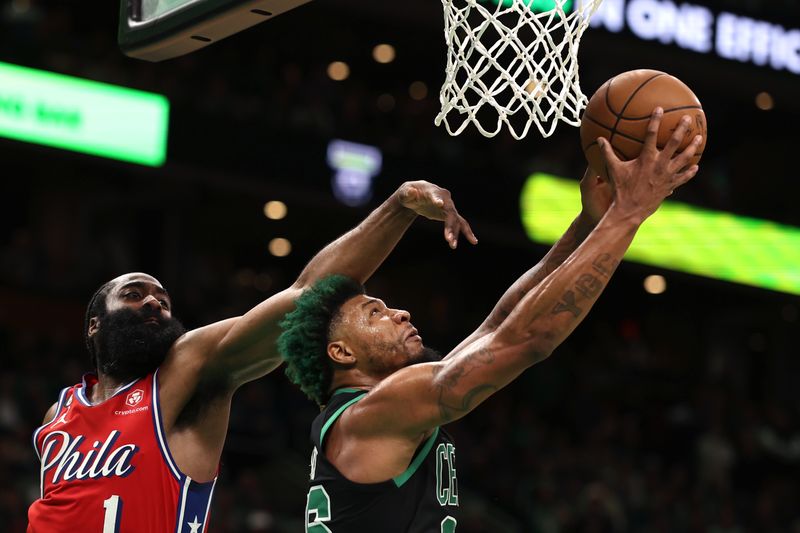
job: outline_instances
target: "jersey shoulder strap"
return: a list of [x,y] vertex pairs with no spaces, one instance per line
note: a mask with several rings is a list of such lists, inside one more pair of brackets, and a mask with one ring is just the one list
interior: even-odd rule
[[316,418],[312,424],[310,437],[312,442],[320,451],[324,445],[324,439],[331,427],[347,408],[363,398],[369,392],[363,389],[349,388],[344,388],[335,390],[327,405]]

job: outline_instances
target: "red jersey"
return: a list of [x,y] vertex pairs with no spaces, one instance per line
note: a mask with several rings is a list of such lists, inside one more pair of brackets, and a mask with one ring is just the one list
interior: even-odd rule
[[77,531],[91,533],[206,533],[210,505],[215,482],[197,483],[178,470],[167,446],[159,405],[157,371],[123,387],[104,402],[92,406],[89,391],[97,382],[96,376],[87,374],[80,384],[61,390],[54,420],[36,430],[33,436],[34,446],[41,462],[40,474],[41,494],[28,511],[28,533],[64,533]]

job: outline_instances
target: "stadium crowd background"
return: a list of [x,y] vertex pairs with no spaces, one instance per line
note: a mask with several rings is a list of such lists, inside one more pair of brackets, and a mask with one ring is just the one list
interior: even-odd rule
[[[506,287],[547,250],[528,241],[519,225],[518,196],[524,178],[536,170],[577,177],[584,171],[576,130],[565,126],[550,140],[484,139],[471,133],[455,140],[433,125],[444,56],[438,3],[358,7],[354,0],[313,3],[194,55],[156,65],[124,58],[115,46],[117,5],[19,0],[0,2],[0,60],[166,94],[172,103],[169,162],[155,170],[6,141],[1,142],[3,193],[0,197],[0,351],[0,531],[24,531],[26,507],[38,494],[38,465],[29,437],[62,387],[77,381],[88,365],[81,333],[85,300],[100,283],[125,271],[144,270],[158,276],[174,296],[176,313],[190,328],[239,313],[291,282],[313,252],[355,223],[405,179],[426,178],[449,188],[482,242],[474,249],[447,250],[436,224],[419,221],[367,287],[393,305],[406,308],[428,344],[445,352],[474,328]],[[798,340],[799,298],[625,263],[589,318],[554,355],[451,429],[458,444],[459,482],[465,514],[459,532],[800,532],[800,412]],[[590,30],[582,46],[582,85],[588,94],[614,73],[637,67],[661,68],[685,79],[703,101],[709,121],[709,146],[698,177],[675,197],[697,205],[800,225],[796,155],[798,77]],[[213,532],[301,531],[309,450],[307,434],[316,409],[278,372],[240,390],[235,402],[212,513]],[[324,148],[332,137],[378,145],[385,158],[371,205],[345,208],[332,197]],[[718,0],[707,5],[790,25],[800,20],[795,3]],[[390,41],[399,51],[395,63],[379,66],[370,59],[372,45]],[[641,280],[651,272],[666,275],[669,290],[659,296],[644,293]],[[352,76],[338,83],[326,77],[326,65],[336,59],[350,62]],[[288,216],[279,222],[265,219],[261,206],[275,198],[288,204]],[[292,253],[279,259],[268,254],[266,243],[275,236],[291,239]],[[752,103],[759,84],[774,95],[776,108],[764,112]],[[417,100],[407,92],[413,81],[423,81],[428,94]]]

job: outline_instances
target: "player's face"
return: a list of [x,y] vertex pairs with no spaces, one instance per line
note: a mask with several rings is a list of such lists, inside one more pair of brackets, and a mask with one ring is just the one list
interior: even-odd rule
[[109,293],[106,300],[106,310],[110,312],[125,308],[147,315],[149,322],[154,324],[159,321],[169,319],[171,315],[171,301],[166,291],[154,277],[141,273],[132,273],[121,276],[112,282],[114,287]]
[[106,311],[93,322],[95,340],[97,348],[99,371],[121,380],[130,380],[155,370],[164,360],[171,346],[185,331],[180,322],[171,316],[171,300],[157,279],[145,274],[135,273],[122,276],[114,281],[106,299]]
[[438,359],[433,351],[426,348],[417,330],[410,321],[410,313],[404,310],[387,307],[382,300],[365,295],[359,295],[346,302],[341,309],[341,317],[338,330],[356,355],[359,365],[363,365],[369,373],[377,376],[390,374],[399,369],[416,363]]

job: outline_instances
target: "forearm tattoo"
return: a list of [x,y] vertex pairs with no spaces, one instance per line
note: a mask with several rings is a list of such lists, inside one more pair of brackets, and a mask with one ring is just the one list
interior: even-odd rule
[[560,239],[549,258],[546,260],[543,268],[537,272],[539,278],[536,282],[536,284],[553,272],[574,252],[592,231],[593,226],[576,220],[570,230]]
[[576,221],[572,231],[568,231],[562,238],[554,249],[550,258],[546,261],[545,265],[543,278],[550,274],[560,266],[583,242],[591,232],[594,226],[589,224]]
[[459,358],[451,364],[438,370],[447,374],[439,380],[438,389],[438,404],[442,421],[450,421],[470,411],[479,401],[496,391],[497,387],[489,383],[481,383],[474,386],[465,393],[459,392],[459,386],[463,379],[482,367],[492,364],[496,360],[493,351],[487,348],[483,348]]
[[603,253],[595,259],[592,265],[592,268],[601,275],[607,278],[611,275],[618,265],[619,261],[613,258],[607,253]]
[[583,308],[578,305],[581,301],[594,299],[602,290],[613,272],[620,262],[606,253],[602,253],[593,261],[591,266],[592,272],[581,274],[572,288],[565,291],[560,300],[552,309],[552,314],[558,314],[564,312],[568,312],[577,318],[583,312]]
[[519,288],[512,293],[512,297],[503,301],[493,314],[489,322],[489,328],[496,329],[506,319],[514,308],[529,292],[567,260],[570,256],[590,234],[594,226],[590,224],[577,220],[562,237],[542,264],[537,268],[533,268],[521,278]]

